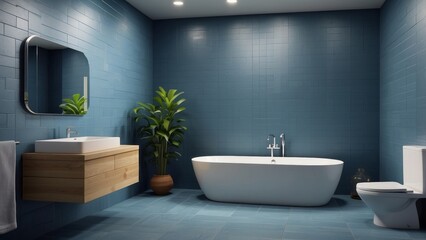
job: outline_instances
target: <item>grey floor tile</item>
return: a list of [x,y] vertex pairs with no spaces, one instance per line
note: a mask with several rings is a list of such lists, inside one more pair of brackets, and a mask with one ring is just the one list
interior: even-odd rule
[[346,227],[342,227],[322,226],[314,226],[294,225],[286,225],[285,228],[285,232],[306,233],[319,233],[319,234],[323,233],[327,233],[339,235],[346,235],[350,236],[352,235],[350,230]]
[[61,229],[50,233],[45,236],[41,238],[38,239],[41,240],[47,240],[51,239],[60,240],[64,239],[71,240],[89,240],[94,239],[92,240],[104,239],[108,234],[107,232],[87,231],[81,231],[73,230]]
[[426,240],[426,230],[412,230],[407,232],[410,238],[418,240],[416,239],[424,239]]
[[426,230],[412,231],[397,230],[377,227],[373,223],[373,212],[361,201],[352,199],[348,196],[342,195],[335,195],[327,205],[320,207],[294,207],[214,202],[207,199],[200,190],[174,189],[172,194],[162,197],[156,196],[151,193],[144,193],[119,203],[109,208],[79,220],[51,233],[42,236],[40,240],[76,239],[129,240],[135,239],[150,240],[165,240],[169,239],[178,240],[225,240],[229,239],[238,240],[280,240],[285,239],[344,240],[363,239],[372,240],[405,240],[426,239]]
[[107,224],[103,223],[98,223],[89,225],[85,224],[84,225],[76,223],[72,223],[64,227],[65,229],[70,230],[89,231],[103,232],[120,231],[126,231],[130,229],[132,225],[125,225],[110,223]]
[[110,233],[101,240],[157,240],[161,238],[164,234],[164,233],[141,232],[130,231],[115,231]]
[[160,240],[210,240],[214,239],[216,235],[220,230],[222,228],[202,227],[195,227],[184,225],[179,225],[181,226],[176,226],[171,230],[170,230],[161,237]]
[[284,232],[283,239],[293,239],[314,240],[352,240],[354,239],[351,234],[343,233],[343,234],[331,232],[303,232],[305,233],[299,232]]
[[411,238],[399,238],[387,237],[383,237],[367,236],[361,236],[363,237],[358,237],[354,239],[357,240],[411,240]]
[[196,215],[216,216],[231,217],[234,212],[233,210],[223,209],[216,209],[218,210],[212,209],[200,209],[202,210],[198,211]]
[[375,237],[382,238],[393,238],[410,239],[410,237],[408,233],[409,231],[400,230],[396,229],[392,229],[375,226],[372,222],[362,223],[348,223],[348,226],[352,232],[355,238],[360,239],[366,239]]
[[235,237],[237,238],[241,237],[252,238],[263,239],[261,238],[270,239],[281,239],[283,235],[284,229],[284,224],[273,224],[251,223],[227,223],[218,234],[215,239],[221,239],[218,237],[223,237],[227,239]]
[[183,220],[176,224],[175,227],[179,227],[191,229],[190,228],[205,228],[209,229],[211,228],[220,230],[218,229],[221,229],[226,223],[227,222],[220,221],[200,220],[194,221],[190,219],[183,219]]
[[237,214],[242,213],[243,215],[247,213],[251,213],[252,214],[258,212],[258,211],[260,208],[260,206],[258,205],[241,204],[236,207],[234,211],[234,214]]

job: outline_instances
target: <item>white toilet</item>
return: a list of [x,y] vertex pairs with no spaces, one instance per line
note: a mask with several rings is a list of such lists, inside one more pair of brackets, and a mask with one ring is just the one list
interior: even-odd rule
[[418,229],[420,228],[418,211],[416,205],[417,200],[421,198],[426,198],[426,146],[403,146],[403,185],[396,182],[368,182],[358,183],[356,187],[359,195],[366,205],[371,208],[374,213],[374,224],[382,227],[406,229]]

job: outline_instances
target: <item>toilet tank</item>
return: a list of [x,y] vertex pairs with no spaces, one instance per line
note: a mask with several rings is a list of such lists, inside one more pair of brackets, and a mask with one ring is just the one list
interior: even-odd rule
[[426,193],[426,178],[423,176],[426,176],[426,167],[425,169],[426,164],[424,163],[426,160],[426,146],[403,146],[403,177],[404,185],[411,188],[416,192],[421,193]]

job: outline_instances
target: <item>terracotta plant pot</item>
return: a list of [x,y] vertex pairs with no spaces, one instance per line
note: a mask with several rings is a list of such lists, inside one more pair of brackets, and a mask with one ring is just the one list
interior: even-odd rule
[[173,180],[171,176],[169,175],[155,175],[151,178],[150,182],[150,186],[153,191],[156,195],[164,195],[168,194],[173,186]]

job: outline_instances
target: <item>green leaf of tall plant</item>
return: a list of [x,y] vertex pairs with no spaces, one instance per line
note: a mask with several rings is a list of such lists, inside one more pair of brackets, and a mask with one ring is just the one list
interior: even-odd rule
[[161,175],[167,174],[167,165],[170,159],[175,159],[180,156],[180,153],[174,150],[180,146],[183,140],[183,135],[187,128],[181,124],[185,119],[180,118],[175,120],[174,116],[178,113],[183,112],[186,108],[181,106],[186,100],[180,97],[184,93],[174,89],[166,90],[160,86],[155,92],[156,94],[153,99],[154,104],[138,102],[138,106],[133,109],[135,116],[135,121],[138,122],[144,120],[142,124],[137,131],[139,138],[147,140],[144,148],[153,150],[151,152],[156,168],[156,174]]

